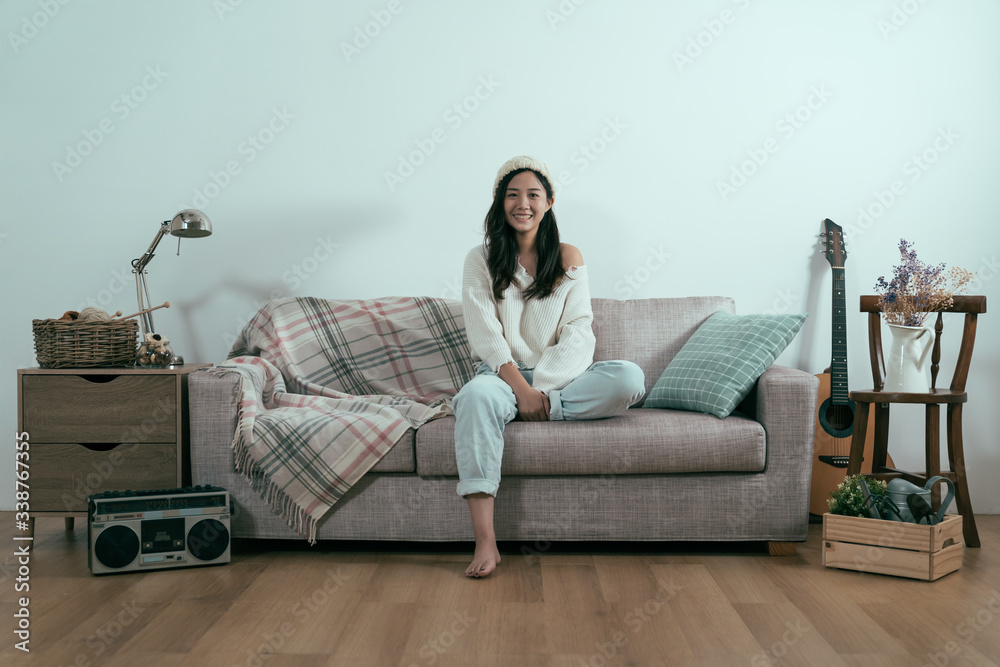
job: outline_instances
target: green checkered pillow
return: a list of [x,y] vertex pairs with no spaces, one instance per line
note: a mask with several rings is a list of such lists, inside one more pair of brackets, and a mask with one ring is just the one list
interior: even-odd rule
[[755,314],[739,316],[720,310],[708,318],[689,339],[664,371],[650,392],[644,407],[669,408],[707,413],[722,418],[727,417],[747,395],[759,377],[794,338],[806,319],[804,314],[775,315]]

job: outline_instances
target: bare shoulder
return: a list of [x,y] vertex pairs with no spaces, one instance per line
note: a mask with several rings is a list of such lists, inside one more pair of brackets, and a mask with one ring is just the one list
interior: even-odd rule
[[572,245],[565,243],[561,243],[561,257],[564,270],[568,270],[572,267],[577,267],[585,265],[582,255],[579,249]]

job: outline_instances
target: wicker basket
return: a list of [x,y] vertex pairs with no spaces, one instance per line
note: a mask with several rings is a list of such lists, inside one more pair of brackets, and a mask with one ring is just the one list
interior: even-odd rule
[[40,368],[132,367],[136,361],[138,324],[135,319],[104,321],[67,321],[52,319],[32,320],[36,358]]

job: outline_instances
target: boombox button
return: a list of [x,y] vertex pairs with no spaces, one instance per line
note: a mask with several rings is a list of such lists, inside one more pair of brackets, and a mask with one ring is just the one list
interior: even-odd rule
[[181,548],[183,548],[183,540],[174,540],[173,543],[174,547]]
[[163,556],[146,556],[142,558],[144,563],[153,563],[165,561]]
[[143,548],[146,549],[152,549],[153,545],[153,543],[151,542],[147,542],[143,543]]

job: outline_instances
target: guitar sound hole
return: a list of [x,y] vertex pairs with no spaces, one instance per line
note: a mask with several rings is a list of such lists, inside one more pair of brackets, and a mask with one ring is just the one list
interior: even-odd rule
[[820,424],[824,431],[835,438],[846,438],[852,436],[854,415],[854,403],[850,402],[846,404],[834,404],[831,398],[827,398],[820,407],[818,417]]
[[854,417],[854,412],[849,405],[830,405],[826,412],[826,421],[837,431],[852,428]]

